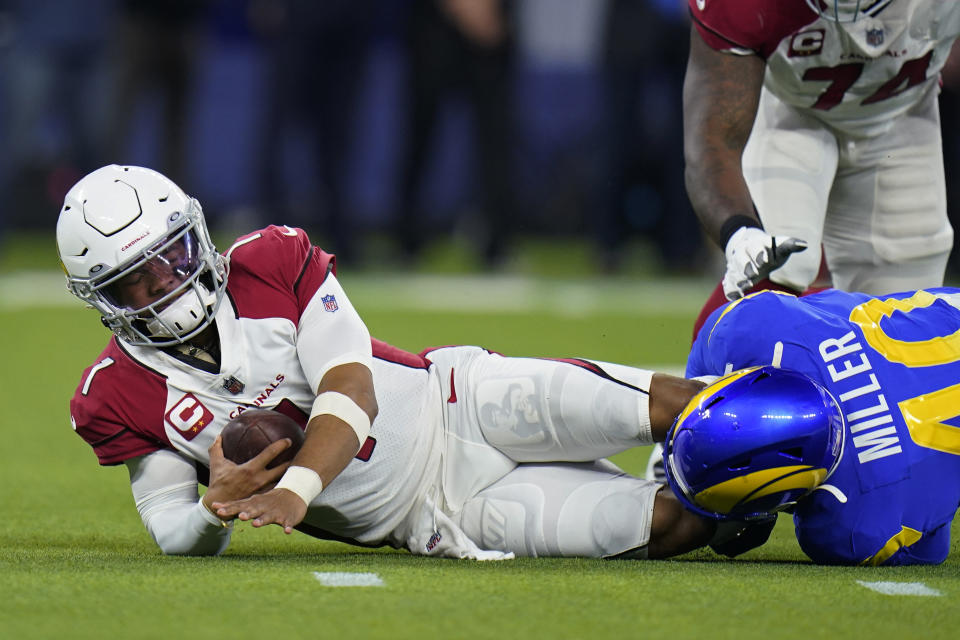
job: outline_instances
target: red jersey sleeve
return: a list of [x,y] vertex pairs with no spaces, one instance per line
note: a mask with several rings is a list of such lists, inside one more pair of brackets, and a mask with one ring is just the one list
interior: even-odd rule
[[416,354],[406,351],[375,338],[371,338],[372,354],[374,358],[403,365],[411,368],[426,369],[431,365],[430,360],[422,354]]
[[93,365],[86,369],[70,403],[71,420],[76,431],[94,450],[101,465],[119,464],[125,460],[171,446],[164,432],[163,419],[167,392],[165,379],[157,373],[143,367],[127,356],[112,337],[108,346]]
[[297,324],[302,313],[329,273],[335,273],[335,257],[312,245],[304,230],[283,226],[271,226],[239,238],[227,252],[230,262],[228,291],[236,291],[241,288],[256,288],[258,296],[231,296],[240,316],[251,318],[284,317]]
[[688,5],[693,23],[705,43],[712,48],[719,51],[751,52],[766,58],[774,51],[782,40],[799,29],[817,20],[819,16],[805,0],[688,0]]

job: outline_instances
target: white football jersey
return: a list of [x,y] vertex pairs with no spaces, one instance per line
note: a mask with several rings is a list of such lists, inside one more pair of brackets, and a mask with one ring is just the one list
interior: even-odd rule
[[[323,304],[319,319],[356,315],[332,271],[332,257],[311,246],[303,231],[273,226],[242,239],[231,251],[227,298],[218,310],[216,321],[221,347],[221,365],[217,367],[173,350],[131,346],[114,339],[83,376],[70,407],[76,432],[92,445],[101,463],[107,465],[169,447],[198,463],[198,474],[203,480],[209,461],[208,450],[227,422],[249,408],[267,408],[287,414],[305,426],[315,395],[297,351],[298,333],[304,329],[300,321],[309,305]],[[372,340],[372,371],[378,403],[390,411],[381,411],[357,457],[311,504],[301,529],[315,535],[373,544],[382,543],[407,513],[426,485],[435,482],[439,466],[442,419],[439,382],[426,359]],[[335,359],[339,336],[331,335],[329,342]]]
[[705,42],[714,49],[745,55],[754,53],[766,59],[765,87],[784,102],[814,116],[839,131],[865,136],[877,136],[892,128],[894,120],[920,102],[927,93],[938,89],[939,75],[960,31],[960,3],[953,0],[894,0],[888,4],[880,3],[874,16],[862,16],[854,22],[836,22],[815,12],[807,0],[688,0],[693,20]]

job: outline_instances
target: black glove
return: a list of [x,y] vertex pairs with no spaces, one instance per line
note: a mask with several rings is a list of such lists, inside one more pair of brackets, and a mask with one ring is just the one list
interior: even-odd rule
[[720,523],[714,536],[709,545],[712,550],[718,554],[733,558],[759,546],[767,541],[776,523],[776,515],[767,519],[749,522],[735,521],[728,521]]

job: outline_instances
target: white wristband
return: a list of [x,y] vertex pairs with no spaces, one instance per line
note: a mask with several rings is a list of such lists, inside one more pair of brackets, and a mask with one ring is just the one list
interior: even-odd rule
[[358,449],[363,446],[370,431],[371,423],[369,416],[353,399],[346,395],[335,391],[327,391],[317,396],[313,404],[309,420],[319,415],[329,414],[335,416],[349,425],[355,431],[358,441]]
[[308,507],[313,499],[320,494],[323,488],[322,481],[318,473],[313,470],[306,467],[298,466],[290,466],[286,471],[277,484],[276,488],[286,489],[294,493],[304,501]]

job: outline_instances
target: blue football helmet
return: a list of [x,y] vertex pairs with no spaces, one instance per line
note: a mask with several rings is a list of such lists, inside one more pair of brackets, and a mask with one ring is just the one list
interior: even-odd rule
[[748,520],[765,519],[788,507],[823,483],[833,472],[841,459],[844,441],[844,419],[837,402],[825,388],[803,374],[770,366],[762,366],[737,371],[707,386],[690,401],[670,428],[664,447],[664,461],[668,485],[687,508],[703,516],[721,520]]

